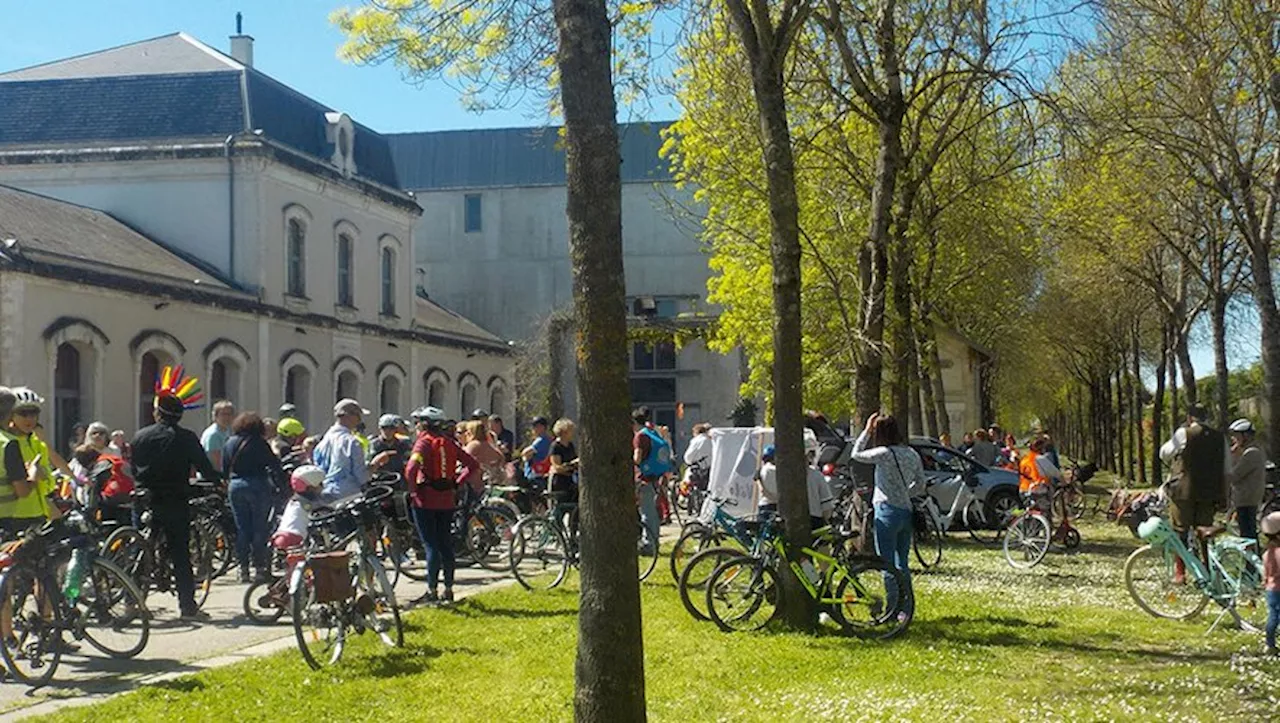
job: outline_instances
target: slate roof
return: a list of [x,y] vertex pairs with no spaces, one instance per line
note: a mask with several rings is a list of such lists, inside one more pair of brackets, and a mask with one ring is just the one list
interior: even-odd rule
[[[79,142],[176,141],[197,138],[222,140],[229,134],[261,129],[264,136],[327,164],[334,150],[326,137],[326,112],[336,111],[190,37],[180,33],[0,75],[0,145],[55,145]],[[355,123],[354,150],[357,176],[396,189],[400,188],[386,137]]]
[[[16,253],[33,259],[78,261],[101,267],[111,267],[126,272],[147,274],[205,287],[229,289],[224,282],[155,241],[141,234],[104,212],[0,184],[0,243],[11,238],[17,241]],[[0,254],[15,253],[0,244]]]
[[479,338],[489,342],[504,343],[501,338],[468,319],[431,299],[415,296],[415,314],[414,321],[425,328],[439,330],[463,336]]
[[[565,184],[565,160],[558,126],[386,134],[402,187],[414,191],[498,187],[550,186]],[[663,141],[661,134],[672,123],[665,122],[619,124],[623,183],[671,181],[669,165],[659,154]]]

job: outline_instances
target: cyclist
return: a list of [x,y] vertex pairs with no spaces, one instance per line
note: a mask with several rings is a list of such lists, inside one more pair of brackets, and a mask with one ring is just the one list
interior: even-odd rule
[[[406,482],[409,490],[414,522],[428,556],[428,589],[416,602],[452,601],[454,576],[456,567],[451,529],[457,488],[471,474],[479,469],[478,462],[458,445],[453,435],[453,425],[439,408],[427,407],[418,414],[424,428],[415,442],[406,467]],[[439,592],[439,578],[443,570],[445,590],[442,596]]]
[[489,429],[495,443],[504,456],[504,461],[510,461],[511,456],[515,447],[515,436],[513,431],[504,427],[503,419],[496,414],[489,417]]
[[36,469],[35,484],[30,494],[21,497],[13,503],[11,516],[22,530],[25,526],[61,516],[56,506],[49,503],[49,495],[56,491],[57,485],[53,475],[53,461],[52,452],[37,433],[44,399],[29,388],[19,387],[12,390],[16,399],[8,431],[17,442],[25,465],[35,464]]
[[547,480],[550,469],[550,454],[553,440],[548,431],[549,424],[547,418],[540,416],[535,416],[532,421],[532,426],[534,438],[531,444],[522,451],[522,456],[526,463],[525,474],[533,495],[540,496],[547,488]]
[[171,558],[181,618],[185,620],[207,620],[210,616],[197,608],[194,596],[194,583],[188,546],[190,530],[189,493],[189,472],[194,467],[204,479],[215,480],[220,478],[196,434],[178,425],[185,410],[194,407],[198,396],[190,389],[183,391],[182,378],[170,379],[170,370],[166,368],[161,380],[169,379],[170,383],[158,385],[154,403],[154,424],[144,427],[135,435],[131,460],[133,476],[137,484],[151,493],[152,522],[165,537]]
[[1041,437],[1031,441],[1028,453],[1021,458],[1018,464],[1019,478],[1019,490],[1028,504],[1035,504],[1045,516],[1052,530],[1052,496],[1054,483],[1064,483],[1064,478],[1060,470],[1054,465],[1045,452],[1045,440]]
[[356,400],[347,398],[339,401],[333,408],[335,423],[318,443],[312,453],[313,462],[327,473],[323,496],[330,502],[360,494],[362,488],[368,479],[364,449],[354,432],[359,426],[364,415],[370,414]]
[[411,441],[398,436],[404,421],[398,416],[393,414],[384,414],[379,419],[379,436],[370,441],[368,467],[374,471],[404,475],[406,463],[412,447]]
[[271,442],[272,449],[282,461],[288,456],[296,451],[305,435],[305,429],[301,422],[294,418],[282,418],[277,424],[277,435]]
[[[1161,460],[1169,465],[1173,476],[1170,493],[1170,514],[1172,526],[1183,539],[1192,528],[1213,526],[1215,511],[1226,501],[1226,482],[1231,472],[1230,452],[1225,435],[1207,424],[1208,412],[1199,404],[1188,407],[1186,420],[1162,446],[1160,452]],[[1185,572],[1180,558],[1175,560],[1175,583],[1185,581]],[[1202,559],[1207,560],[1207,540],[1201,539],[1199,547]]]
[[1266,490],[1266,456],[1255,442],[1255,429],[1250,420],[1241,418],[1229,425],[1231,448],[1232,469],[1228,477],[1231,501],[1242,537],[1252,540],[1257,540],[1257,514]]
[[[553,428],[555,438],[550,456],[551,466],[551,493],[559,503],[576,505],[579,500],[578,457],[574,443],[576,427],[572,421],[566,418],[558,419]],[[571,540],[577,541],[579,516],[575,514],[569,514],[569,532]]]
[[22,448],[16,436],[10,433],[9,422],[12,416],[16,398],[12,390],[0,386],[0,456],[4,462],[0,472],[0,529],[6,537],[11,537],[35,523],[43,522],[43,517],[21,517],[26,508],[21,509],[18,504],[30,496],[40,485],[41,471],[39,461],[25,462],[22,452]]
[[671,447],[668,441],[651,426],[649,409],[643,406],[633,411],[633,461],[637,470],[637,498],[641,521],[646,531],[642,554],[651,555],[659,540],[659,521],[657,503],[656,487],[661,477],[671,471]]

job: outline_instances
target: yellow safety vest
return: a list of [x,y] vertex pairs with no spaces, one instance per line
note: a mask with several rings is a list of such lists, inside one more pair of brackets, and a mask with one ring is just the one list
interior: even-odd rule
[[17,518],[49,517],[47,495],[55,490],[56,486],[53,478],[49,452],[47,446],[33,434],[13,436],[20,445],[24,464],[30,464],[37,454],[41,455],[39,466],[43,473],[37,487],[24,497],[20,497],[10,504],[0,506],[0,517]]
[[[13,482],[7,477],[7,472],[0,463],[0,517],[12,517],[12,509],[18,498]],[[0,456],[10,442],[15,441],[16,438],[0,428]]]

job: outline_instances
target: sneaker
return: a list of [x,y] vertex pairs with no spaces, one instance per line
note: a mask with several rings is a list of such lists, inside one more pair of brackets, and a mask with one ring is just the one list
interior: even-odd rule
[[412,601],[413,604],[421,604],[425,603],[428,604],[437,602],[439,598],[436,592],[432,590],[428,590],[421,596]]
[[454,602],[454,597],[453,592],[451,588],[446,588],[441,599],[444,602]]
[[264,570],[259,570],[255,572],[252,582],[257,583],[268,583],[272,581],[272,577],[270,573]]
[[241,584],[246,584],[251,581],[250,574],[247,568],[240,568],[237,574],[237,582]]
[[195,622],[206,622],[212,619],[208,613],[201,610],[194,610],[192,611],[185,611],[181,613],[179,620]]

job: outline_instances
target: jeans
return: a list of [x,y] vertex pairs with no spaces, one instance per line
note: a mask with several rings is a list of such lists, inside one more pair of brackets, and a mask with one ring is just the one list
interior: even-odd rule
[[453,510],[437,510],[412,507],[411,511],[414,522],[427,554],[429,591],[437,590],[441,571],[443,570],[445,587],[449,590],[453,587],[456,565],[451,529]]
[[272,503],[272,489],[269,481],[265,476],[260,478],[232,478],[228,488],[230,505],[237,530],[236,541],[237,562],[241,570],[247,570],[251,560],[256,571],[265,572],[268,568],[268,555],[267,542],[269,535],[268,524]]
[[1257,514],[1258,510],[1256,506],[1242,507],[1236,507],[1237,519],[1240,530],[1240,535],[1247,539],[1256,541],[1258,538]]
[[659,518],[656,500],[656,479],[646,479],[637,485],[637,491],[640,519],[646,533],[642,546],[644,554],[651,554],[658,544],[659,538]]
[[190,523],[189,505],[185,497],[172,499],[156,497],[151,505],[152,524],[164,537],[168,548],[173,569],[174,583],[182,615],[197,612],[194,593],[194,580],[189,553]]
[[[874,529],[877,554],[902,573],[907,582],[909,596],[911,588],[911,578],[909,563],[913,530],[912,524],[912,510],[908,508],[901,508],[882,502],[875,505],[874,514]],[[896,606],[897,595],[896,580],[886,575],[886,591],[890,599],[890,604]]]
[[1265,594],[1268,608],[1268,616],[1265,629],[1266,641],[1267,648],[1275,648],[1277,629],[1280,625],[1280,590],[1266,590]]

